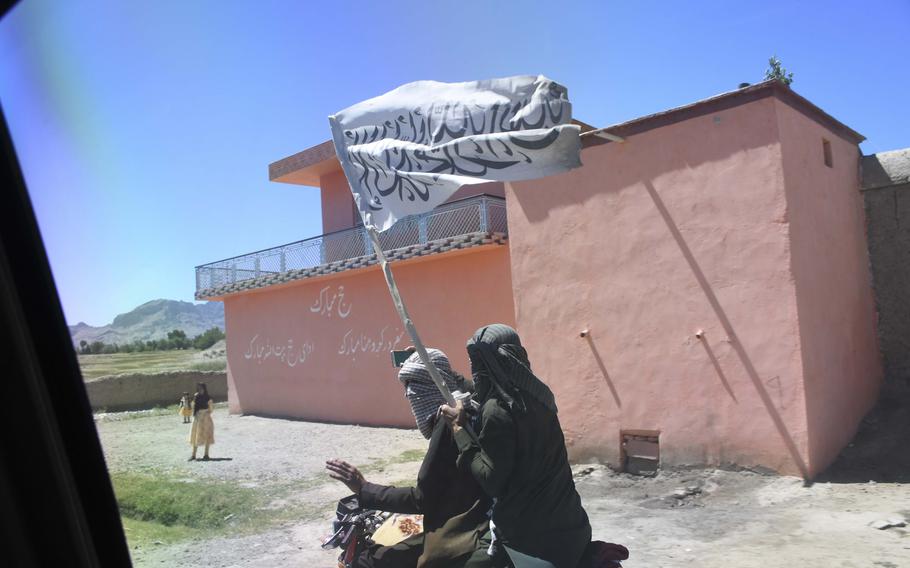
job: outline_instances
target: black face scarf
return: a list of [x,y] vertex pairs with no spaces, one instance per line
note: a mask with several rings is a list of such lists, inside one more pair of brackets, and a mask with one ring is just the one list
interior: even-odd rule
[[557,410],[554,397],[550,388],[532,373],[527,354],[516,331],[512,328],[503,324],[493,324],[479,329],[467,343],[467,349],[470,360],[478,400],[482,403],[493,394],[497,395],[511,408],[526,411],[525,396],[530,396],[556,414]]

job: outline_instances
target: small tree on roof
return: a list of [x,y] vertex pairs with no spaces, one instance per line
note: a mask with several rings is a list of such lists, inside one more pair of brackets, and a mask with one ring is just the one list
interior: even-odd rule
[[775,55],[769,58],[769,66],[765,73],[764,80],[777,80],[788,86],[793,82],[793,72],[788,73],[786,69],[783,68],[780,59]]

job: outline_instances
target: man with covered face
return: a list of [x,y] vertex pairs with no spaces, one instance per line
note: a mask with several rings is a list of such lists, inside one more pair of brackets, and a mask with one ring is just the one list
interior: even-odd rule
[[[592,565],[593,550],[589,548],[592,532],[588,518],[575,487],[553,392],[532,372],[528,355],[516,331],[505,324],[493,324],[479,328],[467,344],[477,403],[482,407],[473,425],[479,436],[472,436],[467,428],[469,419],[465,414],[460,401],[455,408],[444,406],[441,413],[452,429],[459,454],[457,460],[462,469],[469,469],[488,495],[496,499],[492,516],[497,536],[514,564],[520,568],[573,568]],[[628,556],[625,547],[599,542],[597,558],[603,561],[595,565],[610,566]]]
[[[424,533],[410,537],[395,546],[387,547],[375,545],[364,552],[355,565],[364,568],[382,567],[397,568],[411,567],[428,568],[454,567],[491,568],[500,563],[486,553],[490,543],[488,512],[492,504],[468,469],[459,470],[456,466],[458,452],[450,425],[439,417],[439,409],[445,401],[418,355],[414,352],[403,364],[398,374],[421,434],[429,440],[429,446],[418,475],[416,486],[402,488],[369,483],[357,468],[342,460],[334,459],[325,463],[331,477],[344,483],[350,490],[359,495],[360,504],[365,508],[398,513],[423,514]],[[469,385],[464,378],[452,370],[448,358],[441,350],[427,349],[430,359],[439,371],[450,391],[467,390]]]

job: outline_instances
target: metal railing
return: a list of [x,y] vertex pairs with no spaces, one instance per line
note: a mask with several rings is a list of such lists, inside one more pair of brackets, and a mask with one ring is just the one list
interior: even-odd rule
[[[373,254],[372,244],[365,229],[360,226],[198,266],[195,268],[197,292],[267,275],[308,268]],[[443,205],[425,214],[410,216],[398,221],[393,227],[379,235],[383,250],[387,251],[446,238],[478,232],[500,233],[507,234],[506,207],[503,199],[495,196],[481,195]]]

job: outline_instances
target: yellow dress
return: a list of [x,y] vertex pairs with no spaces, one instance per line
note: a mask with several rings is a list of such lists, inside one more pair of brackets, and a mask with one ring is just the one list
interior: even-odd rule
[[192,404],[188,397],[182,397],[180,403],[180,415],[184,417],[192,417]]
[[213,402],[209,399],[208,408],[199,410],[195,415],[193,421],[189,439],[190,446],[202,446],[208,444],[210,445],[215,443],[214,436],[214,426],[212,418],[213,406]]

